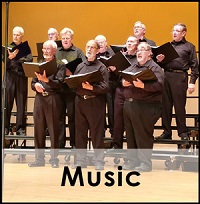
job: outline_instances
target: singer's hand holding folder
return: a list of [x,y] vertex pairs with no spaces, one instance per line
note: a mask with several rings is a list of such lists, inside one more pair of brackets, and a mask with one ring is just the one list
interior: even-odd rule
[[[30,47],[29,46],[28,41],[25,41],[21,43],[20,44],[13,47],[8,47],[6,48],[10,50],[10,52],[14,52],[17,48],[19,51],[16,56],[15,59],[16,60],[20,59],[21,58],[26,56],[31,53]],[[5,56],[5,46],[2,45],[2,54],[4,58]]]
[[101,71],[99,70],[95,70],[95,71],[83,74],[70,75],[70,76],[65,78],[64,82],[68,84],[67,85],[71,88],[76,88],[80,86],[81,86],[82,82],[89,82],[91,84],[96,82],[100,82],[103,81],[103,77]]
[[165,57],[163,61],[161,62],[164,64],[165,64],[179,57],[179,55],[174,48],[170,42],[168,42],[160,46],[156,47],[152,46],[152,51],[154,56],[153,57],[154,61],[157,61],[156,58],[157,55],[161,54],[165,55]]
[[[10,52],[12,52],[12,47],[9,46],[7,46],[7,48],[4,45],[2,45],[2,60],[4,60],[5,57],[5,50],[7,52],[7,57],[8,57],[8,51],[7,50],[9,50]],[[6,49],[8,49],[6,50]]]
[[134,73],[133,72],[119,71],[119,73],[122,77],[123,78],[127,81],[129,81],[131,83],[138,78],[142,81],[156,81],[157,79],[157,78],[154,73],[151,69],[148,68],[145,70]]
[[46,75],[47,77],[51,75],[56,73],[58,69],[57,66],[56,59],[54,58],[53,60],[40,63],[30,62],[26,62],[22,63],[22,64],[26,77],[31,77],[35,78],[36,77],[35,72],[42,74],[43,74],[44,69],[46,71]]
[[117,71],[126,69],[127,68],[132,65],[131,64],[130,62],[122,52],[117,52],[117,53],[109,58],[107,58],[100,56],[99,60],[104,64],[105,64],[106,67],[111,66],[115,66],[117,70]]
[[125,52],[127,49],[125,45],[110,45],[111,48],[114,52],[115,53],[122,51]]

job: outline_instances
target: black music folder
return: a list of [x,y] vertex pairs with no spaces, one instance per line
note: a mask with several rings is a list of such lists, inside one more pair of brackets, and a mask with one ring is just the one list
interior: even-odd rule
[[154,73],[151,69],[147,68],[146,70],[140,71],[135,73],[131,72],[123,71],[119,71],[119,73],[122,77],[123,78],[127,81],[131,82],[132,84],[132,81],[137,79],[138,78],[142,81],[156,81],[157,79],[156,75]]
[[[17,60],[21,58],[26,56],[31,53],[31,51],[30,47],[28,43],[28,41],[25,41],[21,43],[20,44],[13,47],[9,47],[8,45],[7,49],[8,49],[12,52],[14,52],[17,48],[19,51],[17,55],[16,54],[15,60]],[[5,46],[2,45],[2,54],[4,58],[5,56]]]
[[174,48],[170,42],[168,42],[160,46],[157,47],[155,46],[150,47],[152,48],[153,55],[154,55],[153,57],[154,61],[157,61],[156,58],[157,55],[161,54],[165,55],[165,57],[163,61],[161,62],[164,64],[165,64],[179,57],[179,55]]
[[[37,60],[39,61],[43,59],[43,53],[42,48],[43,50],[43,44],[44,42],[40,43],[36,43],[37,51],[38,55]],[[62,43],[61,40],[56,40],[58,41],[55,41],[57,45],[57,47],[62,47]]]
[[75,71],[77,66],[82,62],[82,58],[76,58],[75,60],[71,61],[66,64],[65,63],[66,68],[70,70],[73,75]]
[[35,78],[36,76],[34,72],[36,72],[42,74],[43,74],[44,69],[46,71],[46,75],[47,77],[51,75],[56,73],[58,69],[57,70],[57,66],[56,59],[55,58],[50,61],[48,61],[40,63],[30,62],[26,62],[22,63],[22,64],[26,77],[31,77]]
[[132,65],[131,64],[130,62],[125,55],[121,52],[117,52],[117,53],[109,58],[103,57],[105,56],[100,56],[100,58],[98,58],[102,63],[106,65],[106,67],[111,66],[115,66],[117,70],[117,71],[126,69],[127,68]]
[[57,46],[58,47],[62,47],[62,42],[63,41],[59,40],[54,41],[56,42]]
[[[12,53],[12,47],[8,46],[6,48],[3,44],[2,47],[2,61],[5,57],[5,51],[8,50],[10,50]],[[8,51],[7,52],[7,57],[8,55]]]
[[38,54],[37,59],[39,61],[43,59],[43,53],[42,49],[43,47],[43,43],[36,43],[37,51]]
[[115,53],[122,51],[124,51],[124,53],[127,49],[125,45],[110,45],[111,48],[114,52]]
[[82,81],[83,82],[89,82],[90,84],[103,81],[103,77],[101,71],[99,70],[95,70],[95,71],[83,74],[79,74],[71,75],[70,76],[65,78],[64,82],[68,84],[67,85],[71,88],[76,88],[80,86],[81,86]]

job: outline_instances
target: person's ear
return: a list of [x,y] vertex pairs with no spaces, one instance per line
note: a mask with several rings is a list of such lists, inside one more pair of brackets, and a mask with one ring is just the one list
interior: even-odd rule
[[182,31],[182,36],[184,37],[186,35],[186,31]]

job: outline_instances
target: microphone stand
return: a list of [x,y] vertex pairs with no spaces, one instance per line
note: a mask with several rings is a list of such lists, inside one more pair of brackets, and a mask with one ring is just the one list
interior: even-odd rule
[[5,95],[6,91],[6,73],[7,57],[7,53],[8,37],[8,22],[9,6],[9,2],[5,2],[6,4],[6,11],[5,28],[5,51],[4,68],[4,72],[3,85],[2,83],[3,87],[3,91],[2,106],[2,190],[3,188],[3,183],[4,177],[3,179],[4,167],[4,151],[5,135],[5,120],[6,116],[5,111],[6,110],[5,103],[6,99]]

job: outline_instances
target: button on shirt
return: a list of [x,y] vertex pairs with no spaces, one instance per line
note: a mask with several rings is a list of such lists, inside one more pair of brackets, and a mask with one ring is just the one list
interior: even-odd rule
[[191,72],[190,83],[195,84],[196,81],[199,75],[199,68],[196,51],[195,46],[191,43],[187,41],[183,38],[182,40],[178,42],[172,41],[172,45],[179,55],[180,57],[177,58],[170,62],[166,64],[159,63],[165,70],[175,69],[184,70],[186,71],[190,69],[188,68],[191,68]]
[[164,78],[164,73],[161,67],[151,59],[144,64],[145,65],[140,66],[138,63],[133,65],[126,69],[124,71],[136,73],[136,72],[144,70],[148,68],[149,68],[153,71],[156,76],[158,80],[156,81],[144,82],[144,89],[135,87],[133,84],[132,89],[132,94],[131,98],[132,98],[135,100],[145,101],[152,102],[161,102],[162,100],[162,90]]
[[106,66],[98,60],[96,59],[95,61],[91,62],[87,61],[87,60],[78,65],[74,74],[83,74],[91,72],[96,70],[100,70],[102,74],[104,81],[103,81],[96,83],[92,84],[93,86],[93,91],[82,88],[82,86],[78,87],[76,90],[76,94],[81,96],[86,95],[90,95],[105,94],[108,90],[108,83],[109,81],[108,76],[108,72]]

